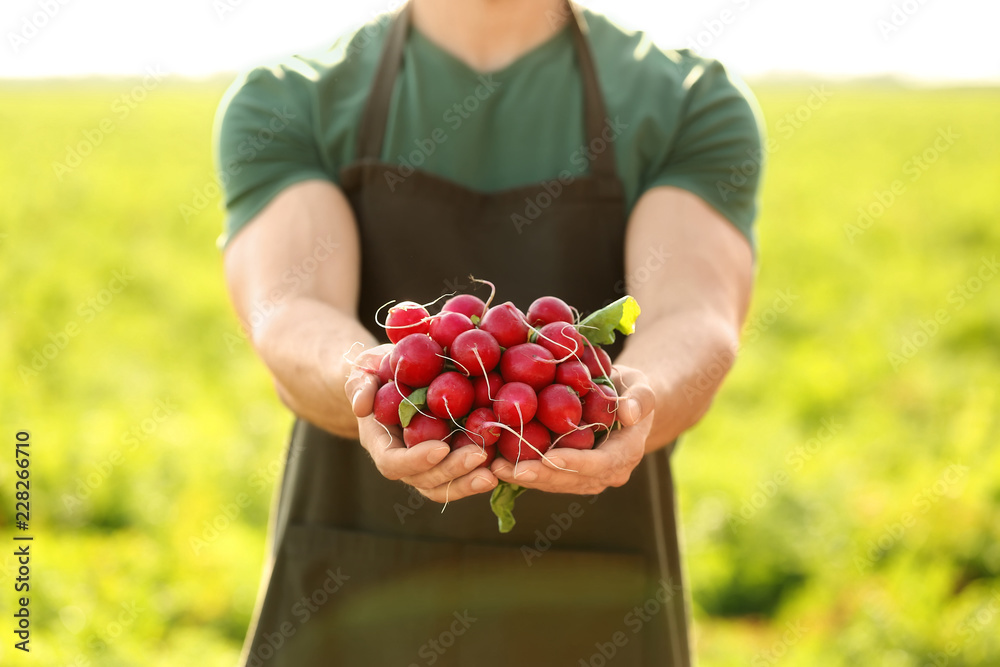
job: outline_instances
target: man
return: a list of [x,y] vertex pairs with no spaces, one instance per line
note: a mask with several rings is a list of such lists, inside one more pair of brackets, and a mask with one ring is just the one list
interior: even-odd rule
[[[684,52],[667,51],[563,0],[416,0],[349,36],[330,54],[254,71],[236,84],[220,110],[219,161],[228,210],[225,263],[233,303],[282,400],[298,416],[272,527],[273,553],[242,660],[247,665],[477,665],[687,665],[690,661],[669,462],[673,442],[705,413],[734,356],[753,281],[752,228],[759,165],[737,171],[761,151],[752,105],[719,64]],[[389,299],[427,301],[454,289],[469,290],[469,273],[496,282],[500,296],[526,308],[533,298],[549,293],[587,311],[630,292],[644,312],[615,362],[623,427],[593,451],[555,450],[553,463],[496,461],[487,469],[474,445],[452,452],[438,440],[405,448],[397,430],[388,434],[370,417],[375,385],[368,373],[387,351],[373,315]],[[515,531],[499,535],[485,497],[501,479],[533,489],[519,499]]]

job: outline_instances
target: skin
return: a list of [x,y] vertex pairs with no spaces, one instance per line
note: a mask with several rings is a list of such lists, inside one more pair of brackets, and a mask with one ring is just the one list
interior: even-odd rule
[[[360,440],[382,476],[410,484],[431,500],[444,502],[491,491],[500,479],[547,492],[593,494],[626,483],[645,453],[667,446],[703,416],[734,359],[752,285],[753,262],[749,243],[729,222],[696,195],[666,186],[645,192],[632,212],[626,235],[626,276],[642,276],[645,281],[627,280],[626,287],[643,308],[636,333],[629,337],[612,376],[621,397],[617,416],[624,426],[594,450],[555,449],[547,460],[513,464],[499,459],[488,469],[477,469],[485,455],[474,445],[451,452],[445,442],[431,441],[406,449],[399,427],[386,429],[370,416],[378,380],[362,369],[376,370],[390,346],[379,346],[357,319],[360,259],[356,220],[341,190],[327,181],[302,181],[284,190],[229,243],[224,256],[226,279],[234,307],[258,355],[270,371],[279,397],[295,414],[335,434]],[[560,15],[561,0],[414,0],[414,20],[419,30],[480,71],[501,68],[552,35],[559,27],[551,18]],[[314,264],[318,267],[303,277],[288,281],[289,269]],[[650,248],[662,248],[670,252],[665,262],[650,263]]]

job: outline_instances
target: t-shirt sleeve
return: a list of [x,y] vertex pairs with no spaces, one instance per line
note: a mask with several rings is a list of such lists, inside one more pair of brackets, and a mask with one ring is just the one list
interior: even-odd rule
[[223,246],[285,188],[298,182],[311,179],[333,180],[323,166],[313,130],[308,92],[305,87],[308,82],[299,73],[280,67],[254,69],[233,84],[220,105],[216,118],[215,151],[217,175],[222,187],[226,214],[223,233],[218,243]]
[[758,193],[763,166],[762,133],[756,102],[749,90],[732,79],[720,63],[701,59],[687,74],[685,80],[682,112],[674,139],[651,163],[645,178],[645,189],[666,185],[679,187],[698,195],[730,221],[756,249],[754,224],[758,208]]

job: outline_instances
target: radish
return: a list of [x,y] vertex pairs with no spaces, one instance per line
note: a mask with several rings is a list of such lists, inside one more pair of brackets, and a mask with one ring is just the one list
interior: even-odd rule
[[500,371],[505,382],[522,382],[528,385],[537,392],[551,384],[555,377],[556,365],[554,356],[549,350],[535,343],[523,343],[506,349],[500,361]]
[[390,362],[390,354],[385,354],[381,360],[377,375],[382,384],[393,380],[393,373]]
[[433,415],[441,418],[454,420],[463,417],[468,414],[474,401],[475,393],[471,381],[460,373],[451,371],[440,374],[430,382],[427,393],[427,407]]
[[474,328],[472,320],[463,313],[443,311],[431,317],[429,323],[429,336],[444,348],[448,348],[459,334]]
[[387,426],[400,425],[399,410],[399,405],[405,397],[410,395],[412,391],[408,386],[398,384],[391,380],[380,387],[376,393],[373,405],[373,413],[376,420]]
[[582,426],[593,426],[599,429],[609,430],[614,423],[617,406],[617,395],[614,389],[608,386],[594,383],[590,392],[582,399]]
[[552,448],[564,447],[584,450],[589,449],[593,449],[595,442],[595,429],[591,427],[573,429],[572,430],[558,437],[553,443]]
[[449,424],[443,420],[419,413],[414,415],[409,424],[403,430],[403,439],[408,448],[429,440],[445,440],[451,431]]
[[592,378],[610,377],[612,365],[609,355],[602,348],[591,345],[586,345],[580,357],[581,361],[587,366]]
[[520,432],[504,429],[497,443],[497,447],[499,454],[509,461],[516,462],[526,460],[539,460],[550,447],[552,441],[550,433],[539,421],[531,421],[526,423]]
[[579,397],[570,387],[560,384],[551,384],[543,389],[538,393],[536,419],[556,434],[564,434],[575,429],[582,417],[582,405]]
[[565,360],[572,356],[578,355],[585,347],[584,338],[573,325],[565,322],[555,322],[544,325],[540,328],[535,342],[549,350],[557,360]]
[[510,301],[487,310],[479,324],[479,329],[491,333],[501,347],[508,348],[528,341],[529,328],[523,314]]
[[551,296],[544,296],[535,300],[530,306],[527,313],[527,320],[530,325],[536,327],[546,324],[557,322],[574,323],[572,308],[561,299]]
[[591,377],[590,371],[584,363],[578,360],[574,359],[557,364],[555,382],[569,386],[581,397],[587,394],[590,390],[593,383]]
[[497,418],[494,412],[489,408],[477,408],[471,412],[465,422],[465,429],[467,433],[473,441],[481,446],[487,446],[495,444],[500,435],[501,431],[500,427],[496,424]]
[[492,405],[498,421],[508,426],[518,429],[524,424],[532,420],[537,410],[537,397],[535,391],[527,384],[520,382],[510,382],[502,386],[497,393]]
[[447,300],[442,307],[442,312],[453,312],[462,314],[471,319],[474,317],[481,319],[486,311],[486,305],[482,300],[471,294],[459,294]]
[[478,329],[474,329],[460,334],[454,339],[449,349],[449,355],[462,370],[472,377],[482,376],[495,368],[500,361],[501,351],[498,341],[488,332]]
[[444,368],[443,348],[426,334],[418,334],[405,337],[396,344],[391,354],[390,363],[395,380],[411,387],[426,387]]
[[409,301],[405,301],[389,309],[386,321],[385,327],[389,340],[393,343],[398,343],[404,338],[415,333],[425,334],[429,332],[428,312],[422,305]]
[[[488,375],[473,378],[473,384],[475,393],[474,408],[491,407],[497,392],[503,384],[503,379],[499,373],[492,371],[486,374]],[[589,388],[589,373],[588,375],[588,390]]]

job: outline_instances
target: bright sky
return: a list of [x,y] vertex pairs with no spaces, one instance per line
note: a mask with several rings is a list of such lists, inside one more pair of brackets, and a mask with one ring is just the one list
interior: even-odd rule
[[[804,0],[695,0],[666,2],[651,0],[583,0],[584,5],[607,14],[623,26],[648,30],[659,44],[670,47],[695,47],[703,54],[719,58],[745,77],[780,71],[806,72],[834,76],[894,74],[934,81],[990,80],[1000,84],[1000,48],[996,34],[1000,19],[1000,3],[995,0],[839,0],[833,3]],[[274,57],[312,49],[331,43],[336,35],[397,4],[399,0],[167,0],[2,0],[0,11],[0,78],[139,73],[150,66],[172,73],[198,76],[241,69]]]

